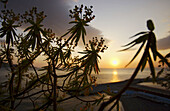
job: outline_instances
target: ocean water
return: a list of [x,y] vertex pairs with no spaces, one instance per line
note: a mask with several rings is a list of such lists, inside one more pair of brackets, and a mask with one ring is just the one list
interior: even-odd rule
[[[97,78],[97,83],[101,84],[102,83],[117,82],[129,79],[132,75],[135,70],[134,68],[123,68],[119,69],[102,69],[101,68],[100,73],[101,74],[97,75],[98,80]],[[152,75],[150,75],[150,70],[151,69],[147,68],[145,69],[141,72],[142,71],[139,71],[136,77],[137,78],[145,78]],[[159,70],[160,72],[160,68],[155,68],[156,74]]]
[[[97,77],[97,83],[100,84],[104,83],[117,82],[129,79],[133,73],[135,69],[133,68],[129,68],[113,69],[101,68],[99,74],[95,74],[93,71],[92,75]],[[0,69],[0,82],[2,82],[6,80],[7,80],[6,74],[7,75],[9,71],[9,69],[4,67],[3,67],[1,68]],[[149,76],[150,76],[150,70],[147,68],[142,71],[144,72],[139,71],[139,72],[136,78],[145,78]],[[61,75],[65,74],[64,72],[60,71],[58,71],[58,74],[62,74]],[[157,72],[161,69],[156,68],[156,72]],[[33,72],[32,68],[31,70],[30,68],[30,72]],[[40,72],[40,74],[44,72],[40,71],[39,74]]]

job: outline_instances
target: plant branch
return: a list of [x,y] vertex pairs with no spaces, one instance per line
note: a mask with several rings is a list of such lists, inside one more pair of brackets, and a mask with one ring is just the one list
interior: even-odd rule
[[120,92],[113,97],[112,98],[111,97],[109,101],[105,102],[102,103],[99,109],[99,111],[103,111],[105,107],[114,101],[115,99],[120,97],[127,89],[133,81],[138,73],[146,57],[148,56],[150,43],[151,42],[150,39],[151,39],[149,36],[148,42],[145,49],[144,53],[140,61],[135,70],[133,74],[127,83],[121,91],[120,89]]

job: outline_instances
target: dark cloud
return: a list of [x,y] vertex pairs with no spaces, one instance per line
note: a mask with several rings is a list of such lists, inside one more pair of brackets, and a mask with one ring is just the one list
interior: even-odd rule
[[[69,10],[73,7],[70,5],[68,5],[74,1],[68,0],[9,0],[7,6],[8,9],[13,9],[15,12],[19,13],[23,13],[27,10],[31,9],[34,5],[35,6],[37,7],[39,11],[44,11],[47,16],[47,17],[44,22],[44,26],[47,28],[49,28],[53,29],[54,32],[59,36],[63,35],[71,26],[71,25],[67,24],[72,20],[69,17]],[[90,26],[87,29],[87,34],[86,41],[92,37],[97,36],[102,36],[102,32],[99,30]],[[0,7],[3,7],[3,4],[0,4]]]
[[7,7],[8,9],[12,9],[17,13],[24,13],[24,12],[29,10],[33,7],[35,6],[37,7],[39,11],[44,11],[47,16],[47,17],[44,22],[45,27],[49,27],[53,29],[58,35],[60,35],[64,33],[64,31],[66,31],[68,27],[68,23],[70,20],[68,11],[71,7],[67,4],[68,0],[9,0],[8,5],[7,3]]
[[170,49],[170,35],[162,39],[159,39],[157,43],[159,51],[160,50]]

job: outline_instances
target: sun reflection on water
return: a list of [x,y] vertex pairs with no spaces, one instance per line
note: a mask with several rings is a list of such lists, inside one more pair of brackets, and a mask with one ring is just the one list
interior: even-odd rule
[[113,71],[113,75],[117,75],[118,74],[117,71]]
[[118,72],[115,70],[113,70],[112,75],[112,82],[119,82],[120,81],[118,77]]

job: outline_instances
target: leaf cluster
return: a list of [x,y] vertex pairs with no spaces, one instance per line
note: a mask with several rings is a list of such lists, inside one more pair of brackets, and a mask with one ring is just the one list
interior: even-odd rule
[[[128,66],[139,54],[143,48],[147,53],[147,54],[142,62],[141,69],[142,72],[146,65],[146,63],[149,63],[151,74],[154,80],[156,77],[155,69],[154,67],[153,60],[156,61],[158,56],[162,61],[163,61],[169,66],[170,66],[167,59],[160,54],[157,49],[156,41],[156,37],[153,31],[154,29],[154,25],[152,21],[153,20],[148,20],[147,23],[147,28],[150,30],[145,32],[140,32],[131,37],[132,38],[138,36],[139,36],[139,37],[126,45],[123,46],[129,46],[129,47],[122,50],[120,51],[124,51],[129,49],[137,45],[137,44],[141,44],[140,48],[138,50],[132,59],[126,66]],[[148,49],[144,48],[145,45],[145,44],[149,47]]]
[[[6,92],[2,94],[5,98],[0,99],[0,104],[6,106],[4,107],[0,106],[0,109],[5,110],[7,106],[11,110],[15,110],[19,105],[23,103],[23,100],[31,101],[34,110],[44,110],[49,109],[51,105],[55,111],[57,107],[57,103],[61,103],[66,100],[70,99],[74,97],[78,99],[78,95],[85,94],[83,95],[88,95],[90,87],[95,84],[96,78],[95,76],[92,76],[92,69],[95,73],[99,73],[99,67],[98,65],[100,57],[99,53],[107,49],[107,47],[104,43],[103,37],[99,41],[96,36],[87,44],[84,51],[78,54],[85,54],[80,57],[71,55],[77,45],[81,37],[85,45],[85,39],[86,33],[85,26],[87,26],[90,21],[94,19],[92,8],[92,6],[89,8],[81,6],[81,7],[74,6],[76,8],[70,11],[71,15],[75,20],[70,22],[70,24],[74,24],[73,27],[69,29],[67,33],[60,37],[56,37],[55,33],[53,33],[51,29],[44,28],[43,22],[46,17],[43,11],[39,12],[35,6],[30,10],[21,15],[20,14],[16,14],[11,10],[3,10],[1,16],[0,14],[1,20],[0,37],[6,39],[6,41],[3,45],[0,50],[0,65],[6,62],[9,66],[9,76],[7,81],[5,82],[7,86],[6,88],[0,88],[0,90],[2,89]],[[39,69],[35,67],[34,63],[41,54],[44,58],[45,63],[46,61],[46,66],[44,66]],[[24,30],[22,34],[17,34],[17,28],[23,27],[24,25]],[[58,72],[64,71],[63,76]],[[46,99],[44,101],[38,102],[44,98]],[[67,93],[67,97],[63,96]]]
[[156,39],[155,35],[153,31],[154,29],[154,25],[152,21],[153,20],[148,20],[147,23],[147,27],[149,31],[144,32],[140,32],[131,37],[131,38],[139,36],[139,37],[126,45],[124,47],[128,46],[128,47],[119,51],[125,51],[139,44],[141,44],[140,48],[138,50],[134,56],[131,60],[126,66],[127,66],[139,55],[140,51],[144,48],[144,53],[143,53],[141,58],[137,66],[134,71],[134,72],[130,78],[125,86],[115,95],[112,93],[108,91],[105,92],[110,95],[114,95],[107,101],[102,103],[99,109],[99,111],[103,111],[105,108],[107,106],[113,102],[115,101],[115,104],[109,109],[110,111],[115,107],[119,100],[122,94],[126,91],[137,75],[140,69],[142,72],[148,62],[149,66],[152,78],[153,78],[153,82],[155,82],[157,77],[159,77],[160,74],[158,74],[163,72],[163,70],[161,70],[156,76],[153,60],[156,61],[157,57],[159,57],[159,59],[169,67],[170,67],[170,65],[167,59],[167,58],[164,57],[158,52],[156,43]]

